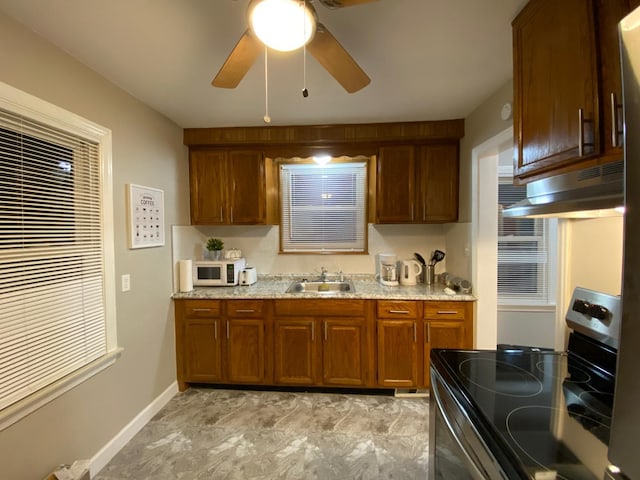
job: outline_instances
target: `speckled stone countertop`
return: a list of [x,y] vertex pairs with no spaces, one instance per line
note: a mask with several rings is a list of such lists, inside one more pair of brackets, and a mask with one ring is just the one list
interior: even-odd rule
[[285,293],[292,281],[307,278],[311,280],[316,279],[317,274],[297,274],[293,275],[259,275],[257,283],[250,286],[220,287],[195,287],[191,292],[175,292],[171,298],[178,299],[243,299],[306,298],[332,298],[420,300],[455,301],[474,301],[478,299],[472,294],[460,294],[450,295],[444,292],[444,285],[438,283],[429,286],[422,284],[411,286],[385,286],[376,281],[373,275],[353,275],[345,274],[345,279],[352,280],[356,291],[352,293],[316,293],[312,292],[298,293]]

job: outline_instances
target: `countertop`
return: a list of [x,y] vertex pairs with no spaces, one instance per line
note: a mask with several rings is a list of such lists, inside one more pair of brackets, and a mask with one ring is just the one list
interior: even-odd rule
[[302,278],[315,279],[318,274],[298,274],[294,275],[259,275],[257,283],[249,286],[221,287],[195,287],[191,292],[175,292],[171,298],[178,299],[242,299],[309,298],[380,299],[454,301],[474,301],[478,299],[472,294],[460,294],[450,295],[444,292],[445,286],[439,283],[427,286],[423,284],[412,286],[385,286],[376,281],[373,275],[351,275],[345,274],[345,278],[353,281],[355,292],[330,294],[322,293],[285,293],[291,282]]

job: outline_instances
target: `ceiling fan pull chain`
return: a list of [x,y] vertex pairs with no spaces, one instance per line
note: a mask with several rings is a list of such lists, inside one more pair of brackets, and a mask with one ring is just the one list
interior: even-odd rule
[[263,118],[264,122],[268,124],[272,121],[269,115],[268,104],[268,48],[265,44],[265,114]]
[[[307,51],[306,46],[306,42],[303,46],[303,85],[302,94],[304,98],[308,98],[308,91],[306,87],[306,55]],[[306,39],[306,23],[303,18],[303,35]],[[306,0],[302,0],[302,6],[306,11]]]

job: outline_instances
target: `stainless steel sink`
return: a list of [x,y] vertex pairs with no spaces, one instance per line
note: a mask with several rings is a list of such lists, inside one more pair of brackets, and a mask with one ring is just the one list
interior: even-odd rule
[[326,294],[349,293],[355,293],[355,288],[351,280],[337,281],[328,280],[326,281],[311,281],[301,280],[292,282],[286,291],[286,293],[311,293]]

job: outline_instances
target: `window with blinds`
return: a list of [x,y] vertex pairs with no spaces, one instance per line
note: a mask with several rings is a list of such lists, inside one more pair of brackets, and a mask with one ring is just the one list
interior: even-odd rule
[[517,218],[503,217],[502,210],[521,200],[526,199],[526,186],[513,186],[511,177],[506,179],[501,178],[498,187],[498,303],[502,305],[541,305],[550,303],[549,292],[549,220],[539,218]]
[[0,411],[104,356],[115,346],[108,340],[107,321],[103,208],[103,168],[100,141],[44,122],[21,113],[0,107]]
[[366,252],[366,202],[367,162],[346,162],[342,163],[329,163],[323,166],[312,164],[280,164],[281,218],[281,251],[288,253],[299,253],[320,252],[327,253]]

